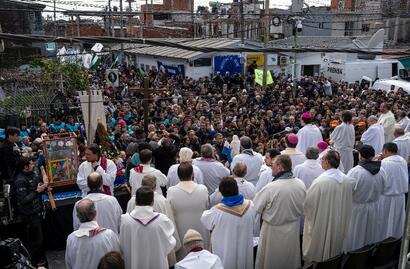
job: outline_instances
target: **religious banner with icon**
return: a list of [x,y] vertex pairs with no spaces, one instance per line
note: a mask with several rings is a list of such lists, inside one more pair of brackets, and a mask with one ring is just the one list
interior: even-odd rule
[[45,136],[43,140],[43,148],[47,170],[48,180],[51,187],[75,184],[79,164],[78,160],[77,139],[76,135],[64,134],[56,134]]

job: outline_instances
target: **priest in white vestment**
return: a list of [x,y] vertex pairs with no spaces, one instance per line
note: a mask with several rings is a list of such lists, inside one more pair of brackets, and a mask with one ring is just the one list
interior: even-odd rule
[[212,145],[208,144],[201,145],[201,158],[196,158],[198,159],[193,160],[192,164],[200,169],[203,174],[203,180],[204,184],[207,188],[209,193],[213,193],[219,185],[219,183],[223,177],[229,176],[230,172],[224,165],[215,159]]
[[[145,187],[151,189],[154,193],[154,201],[153,206],[154,212],[161,213],[165,215],[171,220],[175,227],[176,227],[174,215],[171,206],[169,202],[163,195],[156,192],[156,180],[155,176],[150,174],[151,175],[145,175],[141,183],[141,187]],[[168,257],[169,267],[173,266],[176,262],[176,256],[175,252],[179,250],[181,246],[180,237],[176,228],[173,235],[176,240],[176,244],[175,249],[171,251]],[[135,196],[132,196],[127,205],[127,213],[131,213],[134,209],[136,205],[135,202]]]
[[410,162],[410,136],[405,134],[404,129],[402,128],[396,128],[394,133],[395,139],[392,141],[397,145],[398,149],[398,155],[399,155],[404,158],[407,162]]
[[379,214],[382,220],[383,220],[379,227],[382,227],[381,236],[381,240],[390,237],[399,238],[403,235],[405,219],[405,195],[408,191],[408,173],[407,162],[402,157],[397,154],[398,150],[396,143],[386,143],[383,147],[383,152],[382,150],[383,158],[381,164],[382,168],[385,170],[387,175],[382,195],[379,201]]
[[65,255],[65,261],[66,269],[82,269],[97,268],[100,260],[106,253],[113,251],[120,251],[120,246],[118,236],[116,233],[111,230],[99,226],[96,220],[97,213],[95,207],[94,202],[88,199],[83,199],[76,206],[77,215],[81,222],[79,229],[73,232],[68,236]]
[[276,156],[280,155],[279,151],[275,149],[270,149],[265,155],[265,162],[266,168],[262,171],[264,167],[263,165],[262,167],[260,175],[257,183],[255,189],[255,193],[259,192],[263,187],[274,180],[274,178],[272,174],[271,164],[273,160]]
[[86,196],[89,190],[87,183],[87,176],[93,172],[97,172],[102,176],[103,180],[103,191],[108,195],[113,195],[114,183],[116,176],[117,171],[117,167],[113,161],[106,158],[102,156],[100,148],[97,144],[90,144],[85,151],[85,155],[86,161],[82,163],[79,167],[77,177],[77,184],[79,188],[82,192],[82,197]]
[[[179,164],[173,164],[169,169],[167,176],[168,182],[167,186],[169,187],[167,188],[174,186],[180,182],[180,180],[178,176],[177,171]],[[192,160],[193,152],[190,148],[184,147],[180,149],[179,154],[179,161],[180,163],[185,162],[190,162],[192,165]],[[193,165],[194,175],[194,182],[198,183],[199,184],[204,184],[203,181],[203,174],[202,172],[197,166]]]
[[175,227],[171,220],[168,217],[161,213],[154,212],[152,205],[154,202],[154,194],[152,190],[146,187],[141,187],[136,192],[135,201],[136,199],[136,208],[130,213],[123,214],[121,218],[120,237],[120,244],[124,259],[126,269],[169,269],[167,256],[175,247],[176,241],[173,235]]
[[301,152],[302,152],[304,155],[308,147],[312,147],[316,146],[319,142],[323,140],[322,134],[318,127],[312,124],[313,116],[308,112],[306,112],[301,115],[301,120],[302,124],[304,127],[299,130],[297,134],[299,141],[299,142],[296,148]]
[[251,200],[244,199],[243,195],[239,194],[236,180],[232,177],[225,177],[221,182],[219,186],[220,191],[224,197],[220,203],[210,209],[203,212],[201,219],[203,224],[211,233],[211,240],[212,252],[220,257],[225,269],[253,269],[253,238],[254,234],[258,229],[257,215]]
[[292,171],[297,165],[301,164],[306,160],[305,153],[306,151],[303,153],[297,149],[297,146],[299,142],[298,136],[292,133],[291,133],[285,136],[286,147],[285,150],[281,151],[281,155],[288,155],[290,158],[292,162]]
[[405,130],[409,123],[410,123],[410,119],[409,118],[403,110],[398,110],[400,111],[396,111],[397,119],[396,126],[397,126]]
[[186,257],[175,265],[175,269],[224,269],[220,258],[216,255],[204,249],[203,239],[200,233],[192,229],[189,229],[184,236],[183,241],[183,246],[188,254]]
[[[172,208],[174,214],[176,226],[181,241],[183,240],[182,236],[186,233],[188,229],[194,229],[201,233],[204,240],[204,245],[207,250],[209,243],[209,233],[202,224],[200,219],[202,215],[202,212],[209,208],[209,204],[208,193],[207,189],[204,185],[193,182],[193,169],[191,163],[183,162],[178,168],[178,175],[181,181],[177,185],[170,187],[167,194],[167,198]],[[178,261],[184,258],[188,252],[182,247],[177,253],[177,259]]]
[[293,169],[293,173],[294,177],[298,178],[304,182],[306,189],[309,189],[312,183],[318,176],[324,172],[318,159],[319,157],[319,152],[318,148],[314,147],[308,147],[308,148],[305,155],[306,159],[303,163],[298,165]]
[[309,263],[314,261],[321,262],[338,255],[343,252],[343,243],[347,235],[352,211],[352,185],[347,176],[337,169],[340,162],[340,156],[335,150],[329,150],[322,159],[322,167],[325,171],[316,179],[307,191],[304,207],[305,223],[304,221],[303,244],[302,248],[305,262]]
[[382,125],[384,129],[384,137],[385,143],[390,142],[392,142],[394,138],[394,131],[396,122],[395,119],[394,114],[390,111],[391,109],[391,105],[387,103],[381,103],[380,108],[381,114],[378,120],[378,123]]
[[252,150],[252,141],[248,136],[244,136],[240,138],[241,148],[241,153],[235,156],[232,161],[231,166],[231,171],[236,163],[240,161],[245,162],[247,168],[247,172],[244,178],[255,186],[259,178],[259,173],[261,169],[263,163],[263,159],[262,155]]
[[378,120],[376,116],[370,116],[367,121],[368,123],[368,129],[362,134],[361,139],[362,144],[365,144],[370,145],[374,148],[376,155],[381,153],[382,149],[383,146],[385,142],[384,139],[384,130],[383,126],[376,122],[378,121]]
[[[122,209],[117,199],[113,196],[105,194],[102,189],[103,185],[103,180],[101,175],[96,172],[92,172],[87,178],[87,185],[90,190],[87,195],[84,199],[88,199],[94,202],[95,207],[98,213],[97,216],[97,222],[101,227],[109,229],[113,231],[118,234],[122,212]],[[80,227],[80,222],[77,216],[77,211],[76,207],[81,201],[80,199],[75,205],[73,209],[73,229],[76,230]]]
[[[247,172],[247,168],[246,164],[242,161],[236,163],[232,170],[234,179],[236,180],[239,189],[239,193],[243,195],[245,199],[249,200],[253,200],[254,197],[256,192],[255,190],[255,186],[244,178]],[[220,188],[216,189],[214,193],[210,195],[210,202],[211,206],[213,206],[219,204],[223,198],[223,197],[222,193],[218,189]]]
[[288,155],[281,155],[276,157],[272,163],[272,172],[275,177],[274,181],[266,185],[261,191],[257,193],[254,199],[254,203],[256,211],[262,214],[262,221],[263,219],[256,260],[256,264],[255,268],[270,268],[293,269],[300,268],[300,219],[303,213],[303,205],[305,198],[305,185],[301,180],[293,176],[291,170],[292,163]]
[[352,122],[352,114],[349,110],[342,113],[342,119],[343,123],[337,126],[334,130],[330,135],[330,139],[334,142],[334,146],[336,150],[340,155],[342,165],[343,163],[344,171],[341,172],[347,173],[354,165],[353,149],[355,142],[355,131],[354,127],[351,122]]
[[[322,141],[318,143],[317,147],[319,150],[319,156],[318,160],[321,165],[322,161],[322,160],[324,156],[325,156],[327,152],[331,150],[335,150],[335,149],[329,146],[326,141]],[[344,171],[344,168],[342,163],[340,161],[338,169],[342,172]]]
[[372,146],[368,145],[358,145],[357,149],[359,152],[359,162],[357,166],[351,169],[347,175],[352,184],[353,190],[353,195],[352,214],[348,234],[345,243],[344,251],[354,251],[367,245],[375,243],[382,240],[380,237],[380,228],[381,220],[378,211],[379,199],[382,193],[384,187],[384,183],[386,179],[386,173],[381,166],[381,162],[371,160],[375,157],[375,152]]
[[142,164],[130,170],[130,174],[129,183],[131,187],[131,194],[135,196],[135,192],[141,185],[142,180],[145,175],[155,175],[157,182],[156,192],[161,195],[162,193],[161,187],[166,187],[168,180],[166,176],[159,170],[151,166],[152,158],[152,151],[148,149],[144,149],[140,151],[139,156],[141,163]]

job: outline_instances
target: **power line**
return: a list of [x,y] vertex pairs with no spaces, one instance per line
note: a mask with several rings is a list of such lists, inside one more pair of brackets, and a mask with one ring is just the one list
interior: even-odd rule
[[[245,52],[252,52],[259,53],[257,52],[275,53],[294,52],[298,53],[309,52],[324,52],[355,53],[375,55],[387,55],[410,56],[410,48],[405,52],[395,52],[373,51],[351,48],[305,48],[301,47],[295,48],[279,48],[275,47],[261,48],[241,47],[235,48],[220,48],[198,47],[184,44],[184,42],[176,43],[171,41],[150,39],[130,38],[104,37],[77,37],[73,38],[37,35],[9,34],[11,33],[0,33],[0,38],[7,40],[11,40],[15,42],[41,42],[46,43],[46,42],[69,43],[88,43],[92,44],[97,43],[115,44],[122,43],[128,43],[149,45],[156,46],[171,47],[186,50],[208,53],[209,52],[234,52],[238,53]],[[133,48],[127,48],[126,50],[135,49]],[[111,51],[121,51],[117,49]]]

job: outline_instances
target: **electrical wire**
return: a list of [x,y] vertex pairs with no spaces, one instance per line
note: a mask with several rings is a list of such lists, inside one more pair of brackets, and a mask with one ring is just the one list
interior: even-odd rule
[[[37,35],[12,34],[10,33],[0,33],[0,38],[13,41],[22,43],[29,42],[36,42],[45,43],[49,42],[66,43],[87,43],[91,44],[98,43],[114,44],[123,43],[142,44],[147,45],[169,47],[192,51],[207,53],[216,52],[234,52],[238,53],[245,52],[255,53],[260,52],[273,53],[296,52],[296,53],[311,52],[356,53],[374,55],[387,55],[410,56],[410,49],[404,52],[402,51],[399,52],[373,51],[361,49],[349,48],[305,48],[301,47],[295,48],[280,48],[276,47],[258,48],[247,47],[227,48],[218,48],[200,47],[184,44],[189,41],[186,41],[178,43],[170,41],[164,40],[133,38],[103,37],[77,37],[73,38]],[[123,51],[134,49],[135,48],[127,48]],[[120,51],[119,49],[111,50],[112,51]],[[104,51],[106,53],[110,51]]]

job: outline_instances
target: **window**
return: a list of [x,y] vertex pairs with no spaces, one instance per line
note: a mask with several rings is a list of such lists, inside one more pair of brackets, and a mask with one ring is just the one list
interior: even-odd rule
[[319,28],[320,29],[324,29],[324,22],[320,22],[319,25],[318,29]]
[[194,66],[196,67],[207,66],[211,66],[212,64],[212,62],[211,58],[200,58],[195,60],[194,61]]
[[369,32],[370,30],[370,25],[368,24],[362,24],[362,32]]
[[353,34],[354,22],[352,21],[348,21],[346,22],[345,23],[345,34],[343,35],[348,36],[353,36]]

